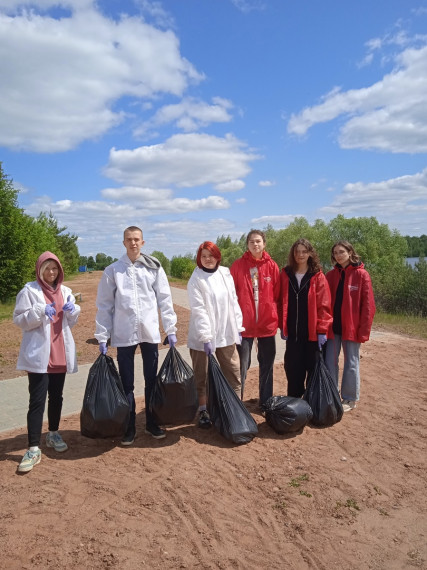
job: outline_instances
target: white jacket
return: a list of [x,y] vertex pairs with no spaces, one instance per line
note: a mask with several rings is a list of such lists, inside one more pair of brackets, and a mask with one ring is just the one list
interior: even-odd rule
[[217,347],[229,346],[235,343],[240,345],[239,332],[245,331],[242,325],[242,313],[238,303],[233,279],[228,268],[220,266],[213,274],[196,267],[188,283],[187,290],[191,310],[187,346],[193,349],[203,351],[204,343],[211,342],[214,352]]
[[[27,283],[17,296],[13,317],[13,322],[24,331],[18,358],[17,369],[35,373],[47,373],[51,344],[50,340],[51,328],[51,321],[45,314],[46,301],[40,285],[36,281]],[[67,373],[77,373],[77,362],[75,345],[71,329],[77,322],[80,311],[80,305],[75,305],[74,313],[64,312],[62,322],[62,330],[65,349]],[[71,295],[70,301],[74,303],[75,299],[70,288],[61,284],[61,290],[65,305],[67,298]]]
[[154,269],[148,268],[139,261],[132,263],[126,253],[117,261],[110,265],[105,269],[99,285],[96,303],[97,308],[95,336],[99,343],[106,342],[111,337],[111,346],[116,347],[132,346],[144,342],[155,344],[161,341],[159,326],[158,309],[160,310],[163,327],[167,335],[175,333],[177,317],[174,311],[170,288],[165,272],[161,266]]

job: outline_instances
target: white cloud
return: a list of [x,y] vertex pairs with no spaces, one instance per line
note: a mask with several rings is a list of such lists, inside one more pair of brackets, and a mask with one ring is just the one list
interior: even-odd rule
[[260,181],[259,182],[259,186],[264,187],[270,187],[275,185],[276,183],[276,182],[268,180],[262,180]]
[[235,203],[239,204],[243,204],[247,202],[247,199],[245,198],[239,198],[235,200]]
[[258,0],[231,0],[232,4],[239,10],[244,13],[248,13],[255,10],[265,10],[265,2]]
[[366,183],[360,182],[346,184],[341,192],[329,206],[323,207],[319,211],[322,215],[333,216],[339,214],[350,216],[371,216],[375,212],[379,212],[377,216],[380,221],[387,224],[392,228],[398,228],[403,234],[416,235],[424,234],[427,227],[427,168],[421,172],[413,175],[407,175],[392,179],[376,182]]
[[[367,88],[353,89],[346,92],[334,90],[323,98],[322,103],[305,109],[298,114],[291,117],[288,124],[288,133],[303,135],[315,124],[331,121],[342,115],[348,119],[340,129],[339,142],[342,148],[373,149],[390,152],[419,153],[427,151],[427,59],[427,45],[417,49],[408,47],[395,57],[395,68],[380,81]],[[400,38],[401,45],[405,43],[406,35]],[[397,45],[399,38],[395,37],[394,41]]]
[[180,187],[193,187],[208,184],[223,184],[246,176],[250,171],[249,163],[261,157],[248,150],[245,144],[231,135],[221,138],[205,134],[195,134],[175,135],[161,144],[140,147],[132,150],[118,150],[114,148],[110,151],[109,163],[103,171],[107,176],[123,184],[152,187],[157,187],[173,185]]
[[241,180],[233,180],[226,182],[215,185],[215,189],[220,192],[233,192],[241,190],[245,187],[245,183]]
[[254,224],[258,224],[264,227],[269,224],[278,228],[282,228],[286,226],[290,223],[293,222],[295,218],[301,215],[288,215],[267,215],[252,219],[251,222]]
[[[123,96],[143,100],[163,93],[181,96],[190,83],[201,81],[204,77],[180,54],[178,38],[171,30],[162,31],[144,22],[141,18],[124,16],[118,21],[110,20],[89,3],[81,0],[77,4],[73,2],[61,4],[75,9],[69,16],[56,19],[29,11],[22,11],[11,17],[0,12],[0,76],[8,80],[0,82],[0,145],[13,149],[47,152],[65,151],[74,148],[83,141],[99,137],[124,120],[127,111],[117,106]],[[54,2],[38,2],[39,7],[47,8]],[[9,8],[16,6],[16,2],[5,2]]]
[[176,127],[186,132],[196,131],[213,123],[222,123],[229,122],[233,119],[229,112],[233,106],[231,101],[217,97],[212,99],[212,104],[192,98],[186,98],[178,103],[164,106],[159,109],[150,120],[145,122],[134,130],[134,135],[137,136],[149,135],[151,130],[160,126],[172,124]]

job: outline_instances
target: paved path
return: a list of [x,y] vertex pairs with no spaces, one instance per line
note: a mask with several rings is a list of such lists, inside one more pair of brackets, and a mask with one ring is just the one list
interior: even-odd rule
[[[26,426],[26,416],[28,409],[28,384],[26,376],[0,382],[0,433],[16,428]],[[62,416],[80,413],[88,374],[91,364],[80,365],[77,374],[67,374],[64,390],[64,400]],[[142,359],[136,355],[135,362],[135,396],[143,396],[144,390],[142,367]],[[186,290],[172,287],[171,289],[174,303],[185,308],[189,308],[188,299]],[[285,344],[278,335],[276,339],[276,361],[282,362],[285,348]],[[192,365],[188,347],[180,346],[178,350],[185,360]],[[159,366],[162,364],[168,348],[159,350]],[[251,359],[253,367],[257,365],[256,352],[254,347]],[[47,419],[45,412],[45,420]]]

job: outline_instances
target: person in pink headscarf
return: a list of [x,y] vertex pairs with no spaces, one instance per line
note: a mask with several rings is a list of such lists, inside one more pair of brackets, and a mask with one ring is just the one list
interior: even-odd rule
[[29,471],[41,461],[40,442],[46,397],[48,394],[48,413],[49,431],[46,437],[46,445],[58,452],[66,451],[68,447],[58,432],[63,400],[63,390],[66,373],[77,373],[77,365],[75,344],[70,329],[76,324],[80,311],[70,288],[63,285],[64,273],[60,262],[55,254],[45,251],[36,261],[36,281],[27,283],[17,296],[13,317],[13,322],[22,329],[23,335],[16,369],[28,371],[30,400],[27,421],[29,447],[18,468],[18,472],[24,473]]

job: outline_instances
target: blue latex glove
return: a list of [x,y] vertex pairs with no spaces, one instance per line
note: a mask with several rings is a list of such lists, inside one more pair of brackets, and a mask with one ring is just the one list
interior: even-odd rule
[[283,330],[280,330],[280,335],[282,340],[288,340],[288,337],[283,334]]
[[324,334],[318,334],[318,342],[319,350],[321,349],[323,345],[327,342],[327,336]]
[[171,334],[167,336],[169,337],[168,338],[169,345],[172,349],[176,344],[177,342],[177,338],[175,334]]
[[67,301],[62,308],[63,311],[73,313],[75,309],[75,304],[70,301],[71,297],[71,295],[70,294],[67,298]]
[[53,320],[53,316],[56,315],[56,309],[54,308],[55,304],[55,302],[46,305],[45,310],[45,314],[52,322]]
[[212,343],[210,342],[206,342],[208,343],[204,343],[204,351],[208,356],[212,354]]
[[239,331],[238,336],[239,334],[240,345],[242,342],[242,335]]
[[100,344],[99,342],[99,350],[101,354],[106,355],[108,350],[107,344],[105,342],[101,342]]

